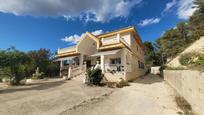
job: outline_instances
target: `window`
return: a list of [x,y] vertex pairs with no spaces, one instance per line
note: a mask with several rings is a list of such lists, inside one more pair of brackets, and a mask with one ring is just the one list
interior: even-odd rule
[[121,64],[121,58],[112,58],[114,59],[110,59],[110,64]]
[[65,66],[69,65],[70,62],[68,60],[64,60],[63,62],[63,66]]
[[138,68],[143,69],[144,69],[144,63],[143,63],[139,61],[138,62]]

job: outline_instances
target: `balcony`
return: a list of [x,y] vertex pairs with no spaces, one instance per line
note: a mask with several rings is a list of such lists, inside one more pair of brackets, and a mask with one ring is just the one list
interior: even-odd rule
[[70,47],[69,47],[58,49],[57,54],[61,54],[69,52],[73,52],[76,51],[76,46],[72,46]]

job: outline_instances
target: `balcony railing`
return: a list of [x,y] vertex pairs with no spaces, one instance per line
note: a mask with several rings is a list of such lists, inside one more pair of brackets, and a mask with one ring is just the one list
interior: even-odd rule
[[120,64],[105,64],[105,68],[106,72],[114,73],[123,72],[124,72],[124,66]]
[[58,53],[57,51],[58,54],[69,52],[77,50],[76,49],[75,50],[76,46],[72,46],[70,47],[69,47],[58,49]]

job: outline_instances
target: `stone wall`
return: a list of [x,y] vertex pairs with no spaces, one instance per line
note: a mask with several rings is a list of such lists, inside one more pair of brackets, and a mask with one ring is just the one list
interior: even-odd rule
[[174,89],[190,103],[194,111],[199,115],[204,115],[204,79],[204,73],[198,71],[188,70],[164,70],[164,78]]

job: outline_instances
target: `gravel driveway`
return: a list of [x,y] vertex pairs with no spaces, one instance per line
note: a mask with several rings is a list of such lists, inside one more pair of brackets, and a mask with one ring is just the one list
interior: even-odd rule
[[130,84],[130,86],[118,89],[113,89],[105,87],[88,87],[84,85],[81,81],[77,79],[69,81],[64,81],[60,79],[52,79],[45,81],[34,83],[29,85],[9,88],[5,90],[0,90],[0,114],[5,115],[59,115],[57,114],[64,115],[177,115],[177,112],[181,111],[176,105],[174,101],[174,97],[176,94],[173,89],[166,84],[163,80],[157,76],[153,75],[149,75],[142,78],[140,78]]
[[129,84],[132,86],[125,87],[121,89],[114,91],[111,95],[106,98],[102,100],[91,103],[87,103],[87,104],[71,110],[67,110],[66,112],[62,113],[62,115],[178,115],[178,112],[182,112],[181,111],[177,106],[174,100],[176,93],[165,81],[159,77],[155,75],[149,75],[142,78],[137,79],[135,82]]
[[57,115],[68,109],[72,108],[76,106],[81,103],[85,102],[85,100],[91,100],[89,99],[100,97],[110,93],[114,90],[109,88],[103,87],[88,87],[83,84],[82,81],[77,79],[68,81],[64,81],[61,79],[50,79],[43,81],[34,83],[26,85],[27,86],[21,86],[13,87],[5,89],[0,89],[0,115]]

